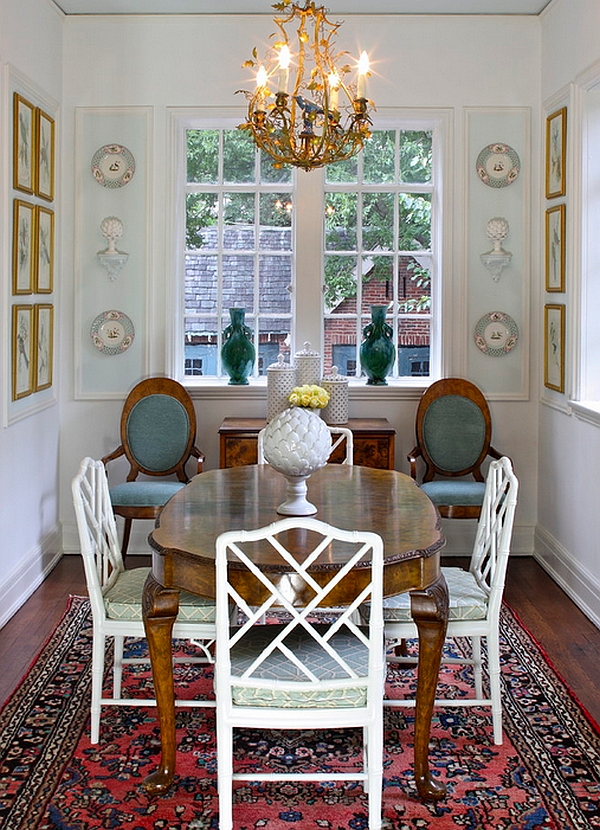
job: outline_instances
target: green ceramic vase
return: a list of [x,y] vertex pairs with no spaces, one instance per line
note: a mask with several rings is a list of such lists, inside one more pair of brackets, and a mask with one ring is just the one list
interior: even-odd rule
[[395,347],[392,341],[393,329],[385,320],[387,309],[387,305],[371,305],[371,311],[372,321],[363,328],[363,339],[360,348],[361,367],[367,377],[367,385],[387,385],[386,378],[393,366],[396,352]]
[[255,357],[255,350],[252,340],[252,330],[244,324],[246,308],[230,308],[229,311],[231,323],[224,330],[222,336],[221,359],[223,368],[230,377],[229,384],[234,385],[247,385],[249,376],[253,368]]

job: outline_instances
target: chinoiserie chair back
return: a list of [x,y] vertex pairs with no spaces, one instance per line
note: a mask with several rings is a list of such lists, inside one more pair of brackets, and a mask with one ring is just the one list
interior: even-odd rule
[[438,508],[441,516],[445,518],[478,518],[483,500],[485,488],[484,477],[481,467],[487,457],[500,458],[500,453],[491,446],[492,428],[491,416],[487,402],[481,391],[470,381],[460,378],[446,378],[433,383],[424,393],[419,403],[416,416],[416,445],[408,456],[412,478],[417,479],[417,460],[421,458],[425,466],[421,486]]
[[[146,567],[128,569],[124,568],[109,491],[105,467],[102,461],[87,457],[82,461],[78,472],[72,482],[72,495],[92,614],[93,626],[91,725],[91,743],[98,743],[101,707],[109,705],[124,705],[137,707],[157,705],[155,699],[125,698],[121,696],[123,666],[131,663],[150,662],[141,658],[123,658],[125,637],[144,638],[145,633],[142,615],[142,597],[143,587],[151,569]],[[179,615],[173,627],[173,638],[193,640],[199,651],[199,656],[181,659],[186,662],[213,662],[210,648],[216,637],[214,600],[209,600],[181,591]],[[114,641],[112,697],[103,697],[106,640],[110,636]],[[176,701],[176,705],[203,706],[214,706],[214,700]]]
[[[164,505],[189,479],[186,470],[187,461],[192,457],[198,460],[196,472],[202,472],[204,457],[195,445],[196,433],[196,418],[193,403],[186,390],[176,381],[169,378],[157,377],[143,380],[131,390],[123,407],[120,426],[121,442],[118,448],[102,459],[105,464],[125,455],[130,467],[126,481],[111,488],[110,494],[114,512],[124,518],[124,528],[122,548],[123,555],[127,552],[133,519],[155,519]],[[147,478],[138,479],[140,473]]]
[[[341,462],[343,464],[353,465],[354,461],[353,444],[353,433],[349,428],[328,425],[332,440],[330,458],[339,447],[343,454]],[[264,429],[258,433],[258,463],[261,464],[267,463],[264,456]]]
[[[383,626],[381,612],[383,545],[378,534],[342,531],[311,518],[288,518],[254,531],[230,531],[219,536],[216,549],[217,615],[217,637],[215,679],[217,706],[217,726],[219,814],[219,830],[232,828],[232,785],[236,780],[271,780],[362,781],[369,798],[369,829],[381,828],[381,814],[383,749],[382,700],[384,679]],[[311,771],[283,774],[279,772],[233,773],[233,728],[284,729],[330,729],[362,727],[365,742],[362,768],[333,773],[328,766]],[[325,625],[315,613],[322,606],[337,605],[335,594],[349,579],[356,588],[356,598],[331,622]],[[311,573],[311,569],[334,556],[345,563],[324,586]],[[375,610],[366,628],[354,623],[355,612],[364,601],[371,601]],[[250,580],[263,597],[261,606],[250,606],[247,601]],[[227,609],[232,602],[241,610],[240,625],[231,628]],[[362,578],[357,579],[355,568],[361,569]],[[259,570],[256,560],[268,565]],[[262,624],[264,616],[275,618]]]
[[[495,744],[502,744],[502,708],[501,701],[499,620],[517,501],[518,481],[514,474],[510,459],[504,457],[491,462],[486,479],[484,499],[478,523],[474,546],[468,571],[455,567],[441,568],[449,589],[449,618],[447,632],[447,638],[466,638],[471,646],[471,656],[450,658],[447,662],[469,663],[473,666],[475,696],[436,700],[436,706],[491,706]],[[412,620],[409,594],[384,599],[384,619],[386,638],[390,640],[390,653],[405,640],[417,637],[417,630]],[[481,638],[487,641],[487,661],[489,680],[489,694],[484,691]],[[386,700],[386,706],[412,706],[414,700]],[[390,662],[407,662],[403,657],[389,656]]]

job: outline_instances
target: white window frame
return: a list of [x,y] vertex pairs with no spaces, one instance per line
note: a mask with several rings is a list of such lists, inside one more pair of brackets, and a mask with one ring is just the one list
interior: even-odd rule
[[[424,110],[387,109],[373,114],[374,129],[431,130],[433,135],[432,261],[431,289],[436,305],[431,318],[430,377],[391,379],[386,387],[366,387],[364,378],[351,379],[351,387],[364,389],[369,397],[373,394],[380,398],[423,389],[445,372],[443,357],[447,352],[444,333],[451,331],[449,316],[451,312],[452,276],[450,204],[452,147],[451,142],[452,112],[446,109]],[[295,275],[292,300],[292,355],[308,340],[312,348],[321,351],[324,338],[322,301],[316,309],[316,297],[323,297],[323,269],[324,225],[322,211],[314,209],[314,205],[323,202],[324,170],[296,171],[294,195],[294,271]],[[165,274],[183,275],[185,268],[182,237],[185,231],[185,206],[186,130],[197,128],[213,129],[235,127],[243,121],[244,111],[231,109],[197,108],[170,111],[170,152],[172,175],[171,225],[167,232],[171,243],[167,245]],[[166,364],[171,374],[192,388],[222,387],[227,385],[227,378],[184,376],[184,281],[175,277],[170,304],[167,301]],[[266,386],[266,376],[251,379],[251,384],[258,388]]]

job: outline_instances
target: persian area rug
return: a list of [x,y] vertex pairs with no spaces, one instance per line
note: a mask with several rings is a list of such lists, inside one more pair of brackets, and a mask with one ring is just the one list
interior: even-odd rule
[[[136,830],[216,830],[218,826],[214,709],[178,709],[177,778],[171,791],[165,797],[149,798],[142,788],[142,779],[158,765],[160,746],[156,710],[114,707],[103,710],[99,745],[92,746],[88,738],[92,631],[88,600],[73,597],[66,614],[21,685],[0,714],[0,827],[4,830],[90,830],[97,828]],[[501,625],[505,736],[503,746],[494,746],[488,710],[474,708],[435,710],[430,755],[434,774],[448,785],[448,797],[440,803],[425,805],[418,799],[412,773],[413,710],[386,708],[383,808],[385,830],[474,830],[494,828],[505,830],[586,830],[600,827],[600,740],[598,727],[584,713],[530,636],[507,608],[503,608]],[[365,793],[359,784],[276,783],[238,784],[234,802],[235,829],[367,830]],[[354,732],[262,732],[243,730],[234,749],[237,765],[257,770],[262,763],[274,770],[330,769],[333,764],[355,768],[360,760],[360,741]],[[177,696],[211,695],[212,670],[188,664],[176,672]],[[144,664],[131,670],[126,687],[130,695],[152,696],[151,674]],[[443,694],[464,695],[467,669],[454,666],[442,669]],[[411,695],[412,671],[393,668],[388,675],[387,693],[391,696]],[[141,653],[145,642],[132,640],[130,650]]]

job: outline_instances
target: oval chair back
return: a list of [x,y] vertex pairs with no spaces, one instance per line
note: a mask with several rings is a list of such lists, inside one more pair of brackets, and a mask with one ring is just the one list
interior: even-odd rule
[[[132,389],[124,404],[121,416],[121,445],[102,459],[104,465],[124,455],[129,462],[130,468],[125,482],[111,487],[110,494],[114,512],[125,519],[122,547],[123,556],[127,552],[133,519],[155,519],[164,505],[189,479],[185,465],[192,456],[198,460],[197,472],[201,472],[204,456],[195,445],[196,433],[196,417],[193,402],[182,385],[170,378],[157,377],[143,380]],[[141,473],[151,480],[137,480]]]

